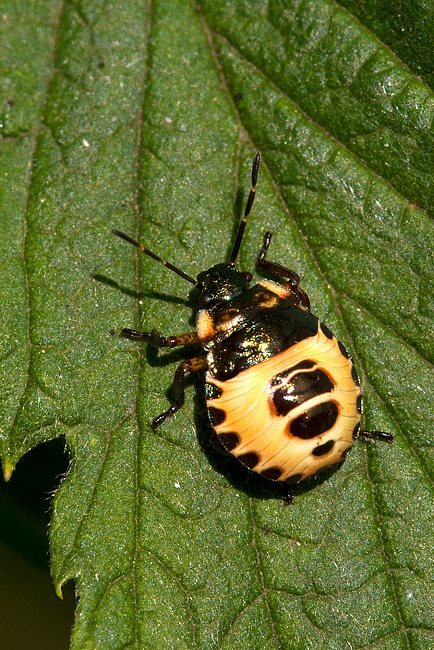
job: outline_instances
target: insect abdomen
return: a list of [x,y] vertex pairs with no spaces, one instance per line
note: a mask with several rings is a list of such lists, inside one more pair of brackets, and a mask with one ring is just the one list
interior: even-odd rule
[[220,441],[227,450],[251,469],[273,480],[298,481],[342,460],[342,455],[353,443],[360,419],[359,397],[360,391],[352,363],[343,347],[325,327],[323,332],[316,318],[317,332],[262,362],[252,366],[225,381],[220,381],[208,373],[207,378],[207,403],[211,422]]

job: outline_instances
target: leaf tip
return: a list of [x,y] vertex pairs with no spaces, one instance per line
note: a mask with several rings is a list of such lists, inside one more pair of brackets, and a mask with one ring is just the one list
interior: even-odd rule
[[5,482],[9,481],[12,475],[15,465],[8,461],[4,461],[3,466],[3,473]]

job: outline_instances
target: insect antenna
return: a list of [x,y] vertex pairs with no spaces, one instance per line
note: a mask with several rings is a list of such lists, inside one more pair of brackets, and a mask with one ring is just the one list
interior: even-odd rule
[[258,171],[261,158],[259,151],[254,158],[252,169],[252,185],[247,202],[243,218],[240,223],[230,260],[230,264],[233,265],[238,255],[241,243],[244,233],[248,215],[249,215],[255,198],[256,186],[258,175]]
[[184,279],[191,283],[196,288],[200,290],[203,288],[202,284],[198,282],[190,276],[185,273],[169,262],[161,258],[141,244],[133,239],[127,235],[117,230],[112,230],[112,233],[116,235],[135,246],[139,249],[144,253],[162,264],[166,267],[173,271]]

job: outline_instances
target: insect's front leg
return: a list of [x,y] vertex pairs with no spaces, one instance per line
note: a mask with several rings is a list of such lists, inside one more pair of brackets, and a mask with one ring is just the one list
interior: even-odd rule
[[199,343],[199,338],[196,332],[189,332],[184,334],[168,336],[165,336],[155,330],[151,330],[150,332],[142,332],[131,329],[125,328],[121,332],[121,336],[128,338],[135,338],[147,341],[149,342],[157,347],[166,347],[171,348],[179,346],[195,344]]
[[265,235],[263,245],[259,252],[257,260],[258,267],[273,274],[279,275],[289,280],[283,284],[297,297],[301,304],[308,309],[310,309],[310,304],[308,296],[299,286],[300,278],[297,273],[274,262],[265,259],[272,235],[272,233],[268,231]]
[[190,372],[196,372],[200,370],[204,370],[208,367],[207,356],[200,356],[188,360],[184,360],[178,367],[175,373],[174,380],[174,403],[168,410],[157,417],[152,422],[153,430],[167,419],[166,418],[174,413],[184,404],[185,375]]

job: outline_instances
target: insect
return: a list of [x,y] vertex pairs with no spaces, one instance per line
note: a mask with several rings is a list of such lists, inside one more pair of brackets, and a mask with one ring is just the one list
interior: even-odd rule
[[311,312],[309,298],[300,286],[298,274],[266,258],[272,235],[267,231],[257,259],[258,269],[284,279],[283,284],[264,278],[251,287],[252,276],[250,272],[237,270],[235,266],[247,222],[255,197],[260,157],[258,152],[252,165],[252,186],[234,244],[229,263],[220,263],[199,274],[196,280],[121,232],[113,230],[114,234],[124,239],[192,284],[200,292],[195,332],[166,337],[155,330],[146,333],[124,328],[120,335],[147,341],[161,349],[191,344],[201,344],[204,354],[185,360],[177,368],[174,378],[174,403],[169,409],[154,419],[152,425],[156,428],[180,408],[184,401],[184,386],[186,373],[206,371],[206,400],[209,417],[218,445],[251,470],[270,480],[296,483],[342,461],[356,438],[393,440],[392,434],[380,431],[361,431],[359,427],[361,415],[361,392],[356,370],[345,348]]

